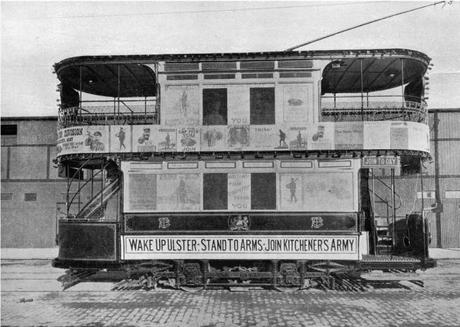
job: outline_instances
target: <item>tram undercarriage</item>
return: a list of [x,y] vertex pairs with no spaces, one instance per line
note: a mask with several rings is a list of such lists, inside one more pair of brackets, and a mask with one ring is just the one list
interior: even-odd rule
[[[312,288],[331,289],[350,291],[365,291],[367,282],[361,278],[361,274],[374,270],[396,273],[413,273],[417,270],[431,268],[437,264],[431,259],[426,260],[397,256],[368,255],[358,262],[331,261],[285,260],[256,261],[234,260],[223,261],[197,260],[149,261],[122,263],[116,263],[111,267],[106,265],[105,269],[86,269],[92,264],[81,262],[82,269],[75,264],[59,279],[64,289],[69,288],[83,281],[108,280],[114,282],[113,290],[138,289],[153,290],[157,288],[171,288],[189,291],[211,288],[262,288],[283,291],[292,291]],[[65,263],[54,260],[54,267],[68,267]]]

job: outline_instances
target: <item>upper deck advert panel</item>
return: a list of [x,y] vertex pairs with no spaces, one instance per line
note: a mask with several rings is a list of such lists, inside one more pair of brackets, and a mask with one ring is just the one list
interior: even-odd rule
[[199,126],[195,127],[185,126],[133,125],[80,126],[65,128],[58,131],[57,151],[59,156],[71,154],[98,153],[151,152],[204,152],[277,151],[356,150],[408,150],[429,152],[429,133],[428,126],[421,123],[398,121],[390,121],[368,122],[341,122],[293,123],[277,125],[240,125],[218,126]]

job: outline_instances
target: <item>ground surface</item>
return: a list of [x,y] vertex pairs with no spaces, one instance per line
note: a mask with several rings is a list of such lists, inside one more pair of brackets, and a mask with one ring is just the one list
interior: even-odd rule
[[[171,290],[145,291],[141,290],[111,291],[114,284],[109,282],[81,283],[63,292],[56,280],[64,271],[50,267],[50,260],[2,260],[1,309],[1,326],[210,326],[415,326],[460,326],[460,259],[444,259],[438,261],[438,267],[409,277],[424,281],[424,288],[407,281],[387,284],[382,288],[376,286],[364,292],[355,292],[311,290],[287,293],[265,290],[254,290],[243,292],[233,292],[226,290],[207,290],[195,293]],[[368,274],[367,279],[396,279],[396,275]]]

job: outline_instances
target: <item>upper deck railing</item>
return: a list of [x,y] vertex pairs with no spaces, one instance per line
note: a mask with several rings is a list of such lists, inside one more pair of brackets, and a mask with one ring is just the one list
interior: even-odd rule
[[149,100],[103,100],[81,101],[80,106],[61,108],[59,110],[58,122],[61,128],[83,125],[122,125],[129,124],[133,125],[138,124],[159,124],[160,118],[156,100],[147,99]]
[[359,96],[354,95],[350,96],[323,96],[321,99],[321,121],[330,121],[334,122],[347,121],[384,121],[388,120],[403,121],[409,121],[427,123],[427,107],[425,103],[415,98],[408,99],[401,96],[388,95],[372,96]]
[[[425,102],[415,101],[409,101],[400,96],[368,96],[363,98],[359,96],[322,96],[321,101],[321,112],[320,121],[327,122],[360,121],[409,121],[427,123],[427,108]],[[95,101],[82,101],[81,105],[76,107],[60,108],[59,113],[59,124],[61,128],[83,125],[115,125],[160,124],[160,111],[156,100],[129,100],[117,101],[97,100]]]

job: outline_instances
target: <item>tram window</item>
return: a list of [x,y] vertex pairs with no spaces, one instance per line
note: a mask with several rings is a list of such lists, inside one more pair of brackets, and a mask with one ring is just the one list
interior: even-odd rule
[[228,205],[228,190],[227,173],[204,173],[203,176],[203,206],[204,210],[223,210],[227,209]]
[[417,174],[421,172],[421,164],[419,158],[410,156],[401,156],[400,163],[401,161],[401,175],[412,175]]
[[258,125],[275,124],[275,88],[250,88],[250,124],[254,125]]
[[276,173],[251,173],[251,209],[276,209]]
[[227,125],[227,88],[220,88],[218,89],[203,89],[203,125]]

